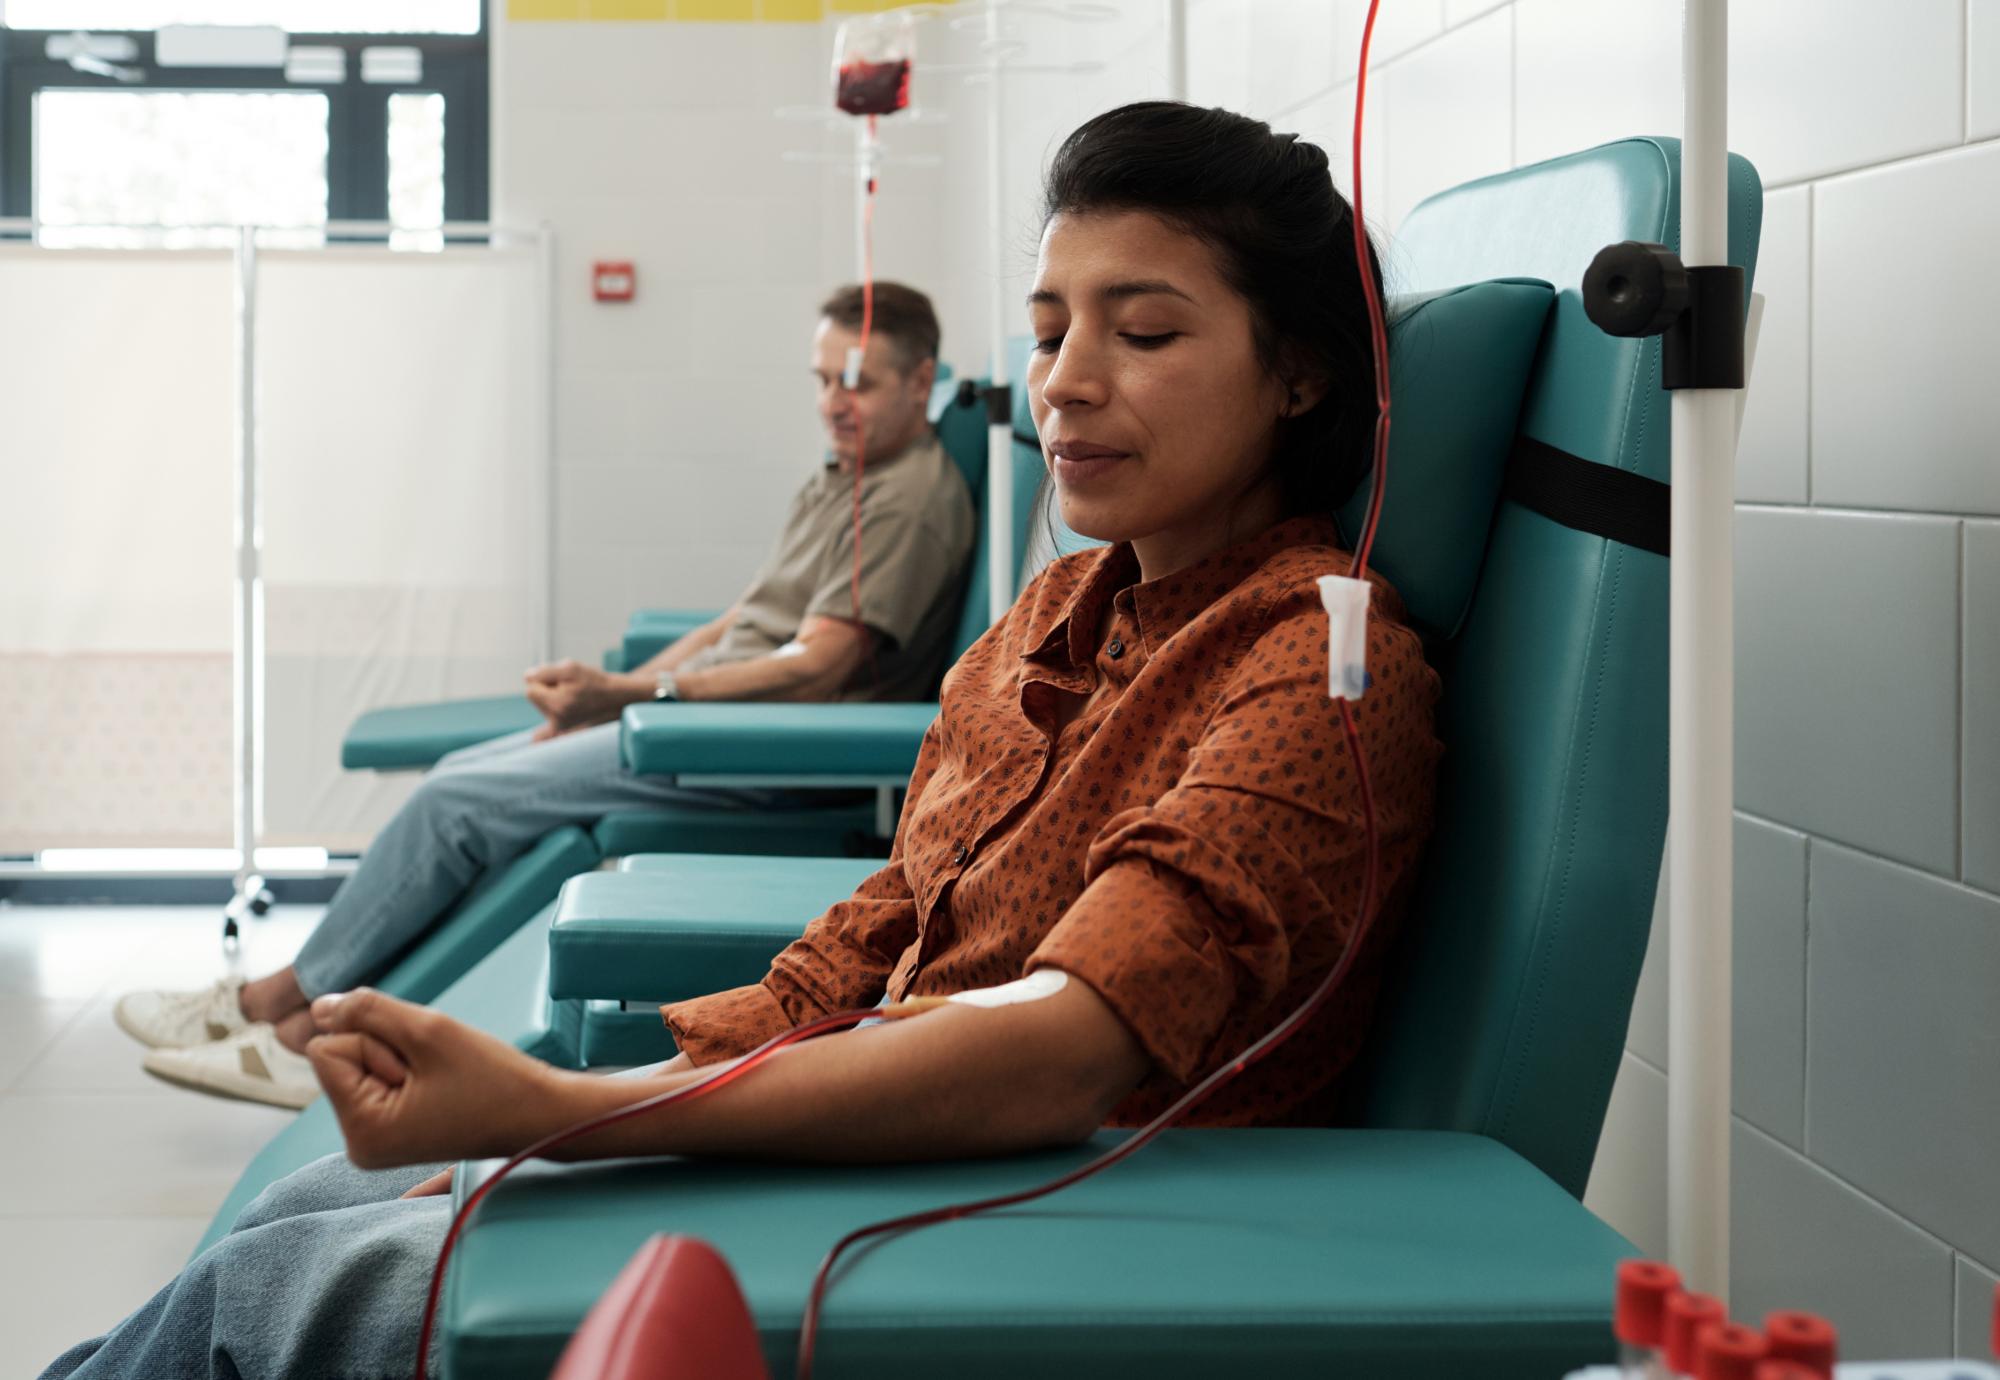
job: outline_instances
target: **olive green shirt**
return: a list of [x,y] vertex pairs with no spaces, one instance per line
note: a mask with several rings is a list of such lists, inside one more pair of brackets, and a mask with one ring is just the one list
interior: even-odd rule
[[[897,457],[864,463],[861,487],[861,561],[858,588],[860,621],[879,635],[871,669],[866,661],[837,696],[843,700],[921,700],[933,695],[951,651],[974,542],[975,516],[965,480],[934,434],[929,432]],[[854,620],[854,486],[852,474],[828,464],[813,474],[794,496],[777,546],[753,581],[734,619],[717,643],[690,658],[683,670],[769,655],[793,639],[811,617]]]

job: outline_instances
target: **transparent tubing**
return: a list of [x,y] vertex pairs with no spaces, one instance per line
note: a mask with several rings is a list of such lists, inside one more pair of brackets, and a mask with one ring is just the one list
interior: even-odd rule
[[[1672,394],[1672,530],[1670,639],[1669,1028],[1668,1151],[1669,1256],[1689,1288],[1728,1298],[1731,1076],[1733,720],[1733,485],[1736,397],[1731,389],[1688,390]],[[1681,258],[1690,268],[1727,263],[1727,0],[1688,0],[1685,6]]]

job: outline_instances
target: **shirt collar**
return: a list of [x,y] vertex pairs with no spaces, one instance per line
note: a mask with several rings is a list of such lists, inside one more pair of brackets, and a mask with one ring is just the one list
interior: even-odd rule
[[1054,670],[1076,670],[1093,663],[1096,633],[1105,603],[1129,588],[1134,615],[1149,656],[1201,612],[1244,581],[1280,550],[1299,545],[1321,545],[1344,549],[1338,528],[1329,516],[1309,515],[1283,520],[1252,537],[1154,581],[1134,583],[1140,569],[1129,543],[1100,548],[1066,600],[1039,611],[1027,631],[1025,659],[1039,662]]

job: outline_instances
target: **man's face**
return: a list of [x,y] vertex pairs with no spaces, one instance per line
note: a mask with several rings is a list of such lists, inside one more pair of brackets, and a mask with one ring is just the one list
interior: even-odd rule
[[916,440],[925,421],[928,397],[935,372],[935,362],[927,360],[904,372],[900,355],[900,343],[874,331],[862,363],[858,386],[850,390],[842,385],[849,350],[860,344],[859,332],[822,318],[814,335],[812,371],[816,380],[819,415],[827,436],[829,452],[844,465],[851,465],[858,448],[865,443],[865,460],[894,455]]

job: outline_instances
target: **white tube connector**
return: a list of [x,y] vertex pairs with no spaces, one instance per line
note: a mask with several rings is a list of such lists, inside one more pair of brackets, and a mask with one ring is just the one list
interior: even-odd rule
[[1317,581],[1328,618],[1329,669],[1329,697],[1353,701],[1361,698],[1368,684],[1366,668],[1367,620],[1370,586],[1367,581],[1339,575],[1326,575]]
[[842,387],[851,392],[858,388],[862,371],[863,352],[860,346],[850,346],[846,352],[842,381]]

